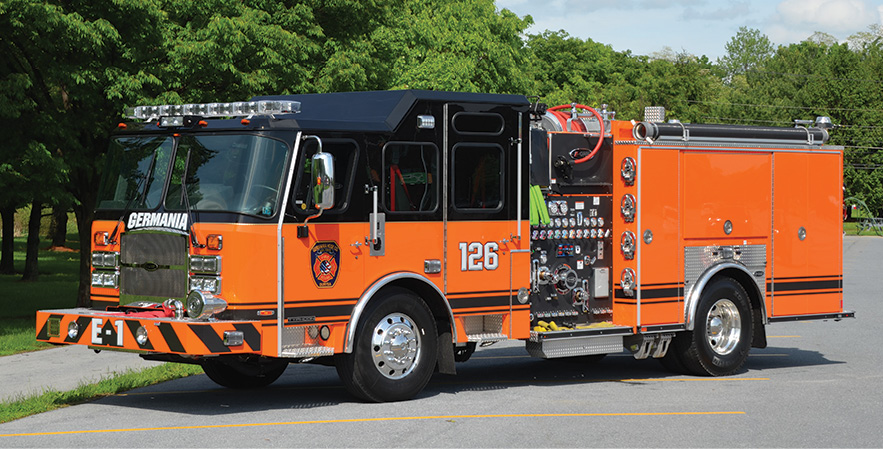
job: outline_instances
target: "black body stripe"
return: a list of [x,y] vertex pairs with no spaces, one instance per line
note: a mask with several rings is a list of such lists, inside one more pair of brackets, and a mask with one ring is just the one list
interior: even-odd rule
[[781,297],[800,296],[817,295],[842,293],[842,289],[832,289],[834,290],[822,291],[805,292],[791,293],[775,293],[774,297]]
[[329,316],[346,316],[351,315],[354,305],[340,305],[338,306],[314,306],[285,308],[285,318],[306,316],[320,317]]
[[842,288],[842,280],[837,279],[835,280],[809,281],[787,282],[783,282],[777,281],[772,283],[772,288],[770,287],[771,283],[767,283],[767,289],[775,292],[784,291],[811,290],[833,289]]
[[273,307],[274,314],[267,316],[258,316],[256,310],[228,310],[222,313],[224,314],[217,317],[220,319],[234,321],[275,321],[277,317],[275,312],[277,308]]
[[79,330],[79,334],[76,339],[71,339],[70,337],[66,337],[64,341],[67,343],[78,343],[82,338],[90,333],[89,329],[91,324],[92,317],[86,316],[81,316],[76,320]]
[[642,284],[642,287],[646,288],[665,287],[683,287],[684,283],[674,282],[672,283],[662,283],[646,284]]
[[175,352],[179,352],[183,353],[185,350],[173,328],[171,324],[166,322],[160,322],[159,327],[160,331],[169,347],[170,351]]
[[229,348],[223,344],[222,338],[220,338],[211,325],[192,324],[188,326],[201,341],[202,341],[211,353],[221,353],[232,352]]
[[641,288],[640,292],[642,299],[674,298],[682,297],[681,288],[677,287],[673,288],[669,288],[649,289]]
[[[288,307],[295,306],[299,304],[310,303],[344,303],[351,302],[353,303],[358,302],[359,298],[341,298],[337,299],[312,299],[308,300],[288,301],[283,304]],[[274,307],[277,305],[274,303],[270,306]]]
[[245,343],[254,351],[259,351],[261,344],[261,334],[254,325],[245,323],[238,323],[233,325],[235,329],[243,333]]
[[[140,327],[140,322],[136,320],[126,320],[125,322],[128,328],[132,335],[132,341],[138,342],[135,338],[137,329]],[[143,345],[138,344],[142,349],[153,350],[152,344],[148,338],[147,342]]]
[[494,294],[494,293],[498,294],[509,295],[511,290],[498,290],[496,291],[482,291],[460,292],[450,292],[445,296],[450,297],[454,296],[463,297],[473,297],[480,294]]
[[510,303],[510,296],[505,296],[475,297],[448,298],[452,310],[467,308],[503,306],[508,306]]

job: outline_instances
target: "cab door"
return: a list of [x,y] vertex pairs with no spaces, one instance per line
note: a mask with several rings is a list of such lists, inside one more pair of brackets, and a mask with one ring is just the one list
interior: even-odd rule
[[527,235],[528,224],[524,204],[527,200],[527,155],[520,143],[522,122],[520,113],[510,106],[450,103],[445,106],[445,159],[448,169],[445,196],[445,292],[457,320],[459,339],[523,338],[528,331],[528,305],[518,303],[515,296],[519,288],[529,286],[529,245]]

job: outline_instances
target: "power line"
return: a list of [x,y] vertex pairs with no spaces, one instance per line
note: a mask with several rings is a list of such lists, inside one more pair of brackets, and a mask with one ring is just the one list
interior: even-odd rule
[[803,74],[784,72],[779,72],[756,69],[751,69],[748,71],[760,74],[780,75],[796,77],[807,78],[815,78],[827,80],[852,81],[878,83],[883,83],[883,80],[864,78],[845,78],[831,77],[823,75],[817,75]]
[[794,106],[776,105],[751,104],[745,103],[734,103],[716,102],[696,100],[687,100],[685,102],[709,105],[730,106],[736,106],[762,108],[792,109],[803,110],[813,110],[817,111],[821,110],[832,111],[864,111],[883,112],[883,109],[859,108],[836,108],[823,106],[815,107]]

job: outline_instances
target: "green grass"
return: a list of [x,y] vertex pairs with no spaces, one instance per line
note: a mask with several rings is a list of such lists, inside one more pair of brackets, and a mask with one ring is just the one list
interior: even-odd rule
[[49,390],[42,393],[15,399],[8,401],[0,402],[0,424],[24,417],[68,406],[82,403],[134,389],[152,385],[166,381],[202,373],[201,367],[194,365],[189,365],[174,363],[164,363],[164,364],[138,371],[129,371],[103,379],[93,384],[84,384],[73,390],[65,392]]
[[[9,275],[0,275],[0,289],[3,293],[0,297],[0,356],[42,349],[52,346],[35,340],[35,314],[37,310],[45,309],[70,308],[75,306],[78,286],[79,252],[61,252],[40,250],[38,257],[39,280],[32,282],[21,281],[21,273],[24,269],[26,237],[15,238],[14,264],[17,274]],[[69,234],[69,245],[76,248],[75,234]],[[40,248],[48,246],[49,242],[41,239]]]
[[3,318],[0,327],[0,356],[10,355],[42,349],[50,348],[54,346],[47,343],[35,341],[35,323],[33,318]]

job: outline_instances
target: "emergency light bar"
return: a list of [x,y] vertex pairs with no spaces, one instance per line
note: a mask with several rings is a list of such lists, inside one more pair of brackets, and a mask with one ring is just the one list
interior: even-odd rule
[[300,102],[293,101],[263,100],[259,101],[220,103],[186,104],[180,105],[139,106],[127,109],[127,117],[133,119],[153,120],[160,117],[183,116],[214,117],[231,117],[261,115],[269,115],[283,113],[300,113]]

